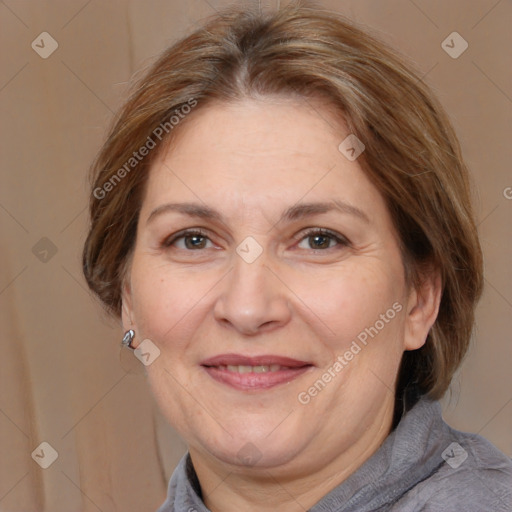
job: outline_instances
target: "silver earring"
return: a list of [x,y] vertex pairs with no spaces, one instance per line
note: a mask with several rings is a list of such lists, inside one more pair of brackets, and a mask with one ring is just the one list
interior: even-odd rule
[[131,330],[126,331],[122,340],[122,346],[134,349],[131,344],[134,338],[135,334],[134,330],[130,329]]

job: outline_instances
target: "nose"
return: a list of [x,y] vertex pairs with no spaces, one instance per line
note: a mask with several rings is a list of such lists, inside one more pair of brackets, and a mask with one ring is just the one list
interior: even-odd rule
[[290,320],[291,316],[290,303],[287,293],[288,289],[284,284],[267,265],[262,255],[254,263],[248,263],[236,255],[234,267],[223,281],[223,287],[214,306],[214,318],[225,326],[245,335],[253,335],[263,332],[267,332],[286,325]]

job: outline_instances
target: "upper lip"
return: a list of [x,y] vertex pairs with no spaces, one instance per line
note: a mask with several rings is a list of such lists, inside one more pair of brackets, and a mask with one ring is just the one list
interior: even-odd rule
[[259,366],[278,365],[286,367],[300,367],[312,364],[308,362],[283,356],[273,355],[248,356],[232,353],[227,354],[221,354],[207,359],[201,362],[201,366],[226,366],[230,365],[235,366]]

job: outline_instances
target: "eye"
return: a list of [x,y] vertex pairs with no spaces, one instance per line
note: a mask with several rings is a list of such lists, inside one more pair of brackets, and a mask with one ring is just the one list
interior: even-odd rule
[[329,249],[338,245],[341,246],[349,246],[350,242],[346,238],[339,234],[325,229],[313,228],[304,233],[298,245],[299,248],[303,249],[324,250]]
[[[299,249],[326,250],[338,246],[343,247],[350,246],[350,242],[344,236],[330,230],[318,228],[312,228],[303,233],[298,245]],[[187,229],[174,234],[162,241],[161,246],[164,248],[174,247],[181,250],[190,251],[196,251],[215,247],[207,234],[207,233],[199,229]]]
[[173,246],[179,249],[186,250],[199,250],[214,247],[211,241],[202,230],[186,230],[175,234],[163,241],[161,245],[167,248]]

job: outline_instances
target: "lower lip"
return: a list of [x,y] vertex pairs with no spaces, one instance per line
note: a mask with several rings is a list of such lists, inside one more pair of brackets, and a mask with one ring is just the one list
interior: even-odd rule
[[268,389],[292,381],[312,368],[312,366],[307,366],[296,368],[283,369],[274,372],[254,373],[244,373],[232,372],[227,370],[223,370],[216,367],[209,367],[203,366],[207,373],[215,380],[239,390],[261,390]]

